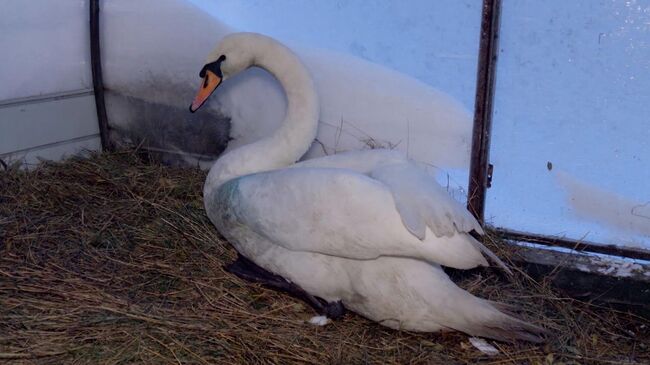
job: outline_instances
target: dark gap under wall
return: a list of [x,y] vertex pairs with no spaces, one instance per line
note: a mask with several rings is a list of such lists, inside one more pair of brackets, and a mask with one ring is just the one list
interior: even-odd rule
[[180,108],[167,105],[149,102],[141,99],[111,92],[108,99],[109,110],[114,110],[111,116],[111,139],[119,144],[131,144],[150,151],[156,157],[164,163],[175,165],[190,165],[195,164],[197,160],[206,161],[214,160],[226,149],[229,139],[231,125],[228,117],[215,113],[207,108],[199,113],[190,114],[186,108]]

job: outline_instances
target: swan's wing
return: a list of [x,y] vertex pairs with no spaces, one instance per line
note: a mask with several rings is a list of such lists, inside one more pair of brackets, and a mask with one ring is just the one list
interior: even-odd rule
[[401,152],[389,150],[370,150],[349,152],[301,162],[293,166],[298,168],[305,167],[339,168],[348,169],[365,174],[383,183],[388,186],[395,200],[396,206],[407,229],[422,241],[425,237],[426,226],[437,236],[450,236],[459,232],[469,232],[474,230],[478,233],[483,234],[481,226],[471,214],[460,204],[451,197],[426,171],[407,159]]
[[[408,231],[421,240],[426,240],[427,227],[437,237],[454,237],[459,234],[468,233],[473,230],[480,234],[484,234],[483,229],[473,216],[460,204],[451,197],[425,169],[418,166],[399,151],[377,149],[379,150],[353,151],[304,161],[293,166],[298,167],[320,167],[350,169],[369,176],[385,184],[389,189],[402,222]],[[478,241],[471,239],[472,244],[507,272],[511,273],[510,269],[491,251]]]
[[432,234],[422,242],[405,228],[390,189],[383,183],[368,176],[344,169],[320,168],[305,168],[276,170],[237,178],[226,183],[207,201],[208,211],[220,211],[209,207],[228,206],[226,212],[216,220],[231,219],[230,226],[244,226],[254,231],[256,235],[290,250],[312,252],[354,259],[373,259],[383,255],[412,257],[456,268],[464,269],[487,264],[478,247],[478,242],[465,233],[439,238]]
[[[380,181],[389,187],[395,201],[396,208],[399,212],[404,225],[410,232],[421,240],[426,238],[427,227],[438,237],[453,237],[459,234],[468,233],[473,230],[482,235],[484,231],[476,219],[459,203],[452,198],[425,170],[420,168],[411,161],[384,165],[376,168],[370,172],[370,176]],[[478,241],[470,240],[474,246],[507,272],[513,274],[505,263],[501,260],[490,250]]]
[[456,201],[438,184],[436,180],[412,162],[395,163],[377,167],[370,172],[371,177],[380,181],[389,187],[394,198],[397,209],[400,213],[404,224],[409,231],[421,240],[424,240],[427,226],[438,237],[445,236],[449,237],[460,232],[469,232],[473,230],[480,234],[484,233],[482,228],[476,220],[461,204]]

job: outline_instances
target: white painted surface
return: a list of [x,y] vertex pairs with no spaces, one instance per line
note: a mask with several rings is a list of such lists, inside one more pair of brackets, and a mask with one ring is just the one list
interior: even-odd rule
[[92,84],[90,65],[89,36],[89,2],[85,0],[1,0],[0,8],[0,101],[14,98],[25,97],[90,88]]
[[50,100],[30,102],[0,107],[0,130],[4,132],[0,134],[0,155],[54,143],[60,143],[70,140],[91,135],[98,135],[99,131],[96,115],[94,96],[88,94],[80,96]]
[[7,163],[11,163],[17,161],[28,168],[36,165],[42,160],[51,160],[58,161],[74,155],[82,154],[88,151],[96,151],[101,149],[101,144],[99,136],[89,136],[73,140],[69,140],[61,143],[56,143],[48,145],[35,147],[28,150],[19,151],[4,155],[0,155],[0,158]]
[[492,187],[488,191],[486,216],[494,225],[518,230],[604,243],[650,248],[650,143],[650,1],[594,0],[540,2],[527,0],[523,1],[504,1],[503,8],[492,139],[491,162],[495,165]]
[[91,91],[92,81],[90,66],[89,35],[89,0],[68,0],[64,1],[46,0],[1,0],[0,5],[0,90],[0,157],[5,161],[22,161],[28,164],[36,163],[39,158],[57,160],[86,149],[99,150],[98,126],[94,98]]

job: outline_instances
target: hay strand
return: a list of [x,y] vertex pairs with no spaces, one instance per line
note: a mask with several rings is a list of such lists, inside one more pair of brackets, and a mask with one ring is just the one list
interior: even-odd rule
[[467,336],[459,333],[426,334],[392,331],[352,314],[322,329],[305,323],[313,314],[312,310],[291,297],[240,280],[221,269],[236,256],[232,248],[219,236],[204,214],[201,193],[205,174],[200,170],[166,167],[139,158],[134,151],[121,151],[110,154],[94,154],[88,159],[75,158],[62,163],[46,163],[28,172],[10,166],[0,174],[0,360],[16,363],[60,364],[65,363],[106,364],[137,363],[263,363],[267,364],[310,363],[352,364],[455,363],[517,364],[650,363],[650,338],[647,318],[560,296],[548,284],[535,282],[518,269],[510,282],[488,272],[475,273],[461,283],[468,290],[487,299],[506,302],[521,314],[549,328],[553,334],[546,345],[491,343],[500,353],[489,357],[470,345]]

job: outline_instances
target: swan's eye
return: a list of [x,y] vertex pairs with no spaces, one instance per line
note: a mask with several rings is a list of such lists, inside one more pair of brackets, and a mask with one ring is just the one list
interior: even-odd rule
[[220,77],[222,77],[221,67],[221,63],[226,60],[226,56],[225,55],[221,55],[217,60],[208,64],[204,65],[199,74],[200,78],[204,78],[206,73],[206,70],[209,70],[213,72]]

